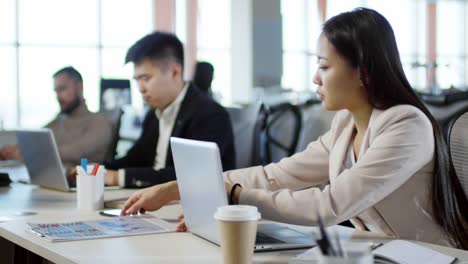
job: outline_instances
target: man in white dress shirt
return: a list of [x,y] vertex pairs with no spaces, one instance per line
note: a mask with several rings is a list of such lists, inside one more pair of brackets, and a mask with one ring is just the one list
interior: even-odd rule
[[234,169],[235,156],[232,129],[228,114],[224,108],[215,102],[207,95],[199,91],[197,87],[183,80],[183,69],[184,63],[183,46],[176,36],[170,33],[154,32],[137,41],[128,51],[125,62],[134,62],[134,77],[138,83],[140,91],[145,101],[151,108],[144,120],[142,134],[129,151],[125,157],[104,163],[107,169],[105,181],[107,185],[118,185],[128,187],[145,187],[170,181],[175,180],[175,172],[169,142],[171,136],[215,142],[219,145],[224,170]]

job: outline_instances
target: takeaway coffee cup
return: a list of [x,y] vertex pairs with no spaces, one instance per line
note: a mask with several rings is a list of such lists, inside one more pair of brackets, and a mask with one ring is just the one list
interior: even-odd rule
[[231,205],[218,208],[214,216],[217,221],[220,230],[221,246],[222,253],[225,264],[244,264],[251,263],[255,243],[257,227],[257,223],[260,218],[260,214],[255,206],[237,205]]

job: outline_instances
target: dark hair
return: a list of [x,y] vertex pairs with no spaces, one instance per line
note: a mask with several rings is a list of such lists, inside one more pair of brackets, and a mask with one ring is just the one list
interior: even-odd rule
[[179,39],[173,34],[165,32],[156,31],[143,37],[130,47],[126,54],[125,63],[132,62],[136,64],[141,62],[146,59],[150,59],[155,61],[159,63],[164,63],[168,60],[173,60],[177,63],[181,65],[183,70],[184,64],[184,55],[183,46]]
[[352,11],[340,14],[328,20],[323,27],[323,33],[341,55],[349,61],[353,67],[359,68],[362,81],[365,87],[370,104],[377,109],[386,109],[399,104],[408,104],[416,107],[426,114],[432,124],[435,141],[434,160],[434,172],[431,190],[432,210],[435,221],[441,226],[448,235],[453,245],[459,248],[468,249],[468,232],[466,228],[468,221],[468,201],[455,172],[441,128],[429,111],[417,96],[413,90],[404,73],[393,31],[388,21],[380,14],[374,10],[363,8],[357,8]]
[[82,75],[73,67],[72,66],[68,66],[59,70],[55,73],[53,75],[54,78],[60,74],[66,73],[74,82],[79,83],[83,83]]
[[204,61],[200,62],[197,62],[194,73],[192,81],[201,91],[210,95],[212,94],[211,89],[211,85],[213,78],[214,72],[214,68],[212,64],[208,62],[202,62]]

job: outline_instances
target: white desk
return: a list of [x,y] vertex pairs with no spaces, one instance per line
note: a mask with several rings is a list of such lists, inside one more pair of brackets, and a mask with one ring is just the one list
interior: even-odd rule
[[[0,216],[12,216],[18,219],[0,224],[0,236],[30,251],[56,263],[222,263],[220,247],[189,233],[174,233],[104,239],[51,243],[26,231],[25,222],[30,221],[69,221],[79,219],[84,220],[102,218],[95,212],[80,212],[75,209],[76,194],[51,191],[28,185],[16,184],[9,188],[0,188]],[[298,254],[304,250],[258,253],[254,254],[254,263],[287,263],[290,258]],[[160,218],[175,219],[181,211],[180,205],[168,205],[156,213]],[[447,254],[455,256],[468,262],[468,252],[432,245],[430,247]],[[128,196],[133,190],[107,191],[105,195],[106,200]],[[38,214],[27,216],[13,216],[15,212],[20,211],[34,212]],[[357,236],[362,236],[367,234],[361,233],[356,233]],[[348,232],[345,227],[337,227]]]

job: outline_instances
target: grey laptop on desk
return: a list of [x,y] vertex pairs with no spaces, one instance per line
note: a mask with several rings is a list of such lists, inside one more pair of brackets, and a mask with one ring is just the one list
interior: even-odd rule
[[[52,130],[44,128],[46,129],[34,130],[19,130],[16,132],[17,142],[30,177],[30,183],[43,187],[63,191],[69,191],[73,192],[77,189],[69,185],[66,175],[66,170],[63,166],[58,150]],[[117,190],[123,188],[119,186],[105,186],[105,190]]]
[[48,188],[64,191],[70,191],[70,187],[58,152],[52,130],[46,129],[42,129],[40,130],[20,130],[16,132],[17,142],[19,147],[29,174],[31,183],[37,185]]
[[[222,172],[222,168],[219,151],[217,145],[211,142],[205,142],[171,137],[170,141],[183,211],[185,216],[185,221],[190,231],[194,234],[210,241],[218,245],[220,244],[220,236],[216,221],[213,216],[217,208],[228,204]],[[304,248],[311,247],[316,245],[310,235],[297,231],[280,224],[259,223],[258,228],[257,239],[255,247],[255,251],[263,251]]]

